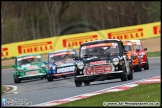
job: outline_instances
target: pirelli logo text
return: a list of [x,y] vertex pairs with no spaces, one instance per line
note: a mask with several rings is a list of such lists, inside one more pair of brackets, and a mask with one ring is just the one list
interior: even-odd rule
[[160,25],[156,26],[153,26],[153,31],[154,35],[160,35],[161,33],[161,29]]
[[9,56],[8,48],[2,48],[1,51],[1,57],[5,57]]
[[90,35],[92,36],[87,36],[79,37],[64,39],[62,40],[63,44],[64,49],[65,48],[77,46],[81,45],[82,43],[94,40],[97,40],[98,38],[98,36],[96,35]]
[[144,36],[143,29],[144,28],[140,28],[138,29],[134,29],[130,30],[120,31],[116,32],[108,33],[108,39],[118,39],[123,40],[128,39],[132,39],[140,37],[143,37]]
[[30,44],[20,45],[18,47],[18,54],[22,54],[31,53],[45,51],[52,50],[52,41],[46,41],[48,42],[34,43]]

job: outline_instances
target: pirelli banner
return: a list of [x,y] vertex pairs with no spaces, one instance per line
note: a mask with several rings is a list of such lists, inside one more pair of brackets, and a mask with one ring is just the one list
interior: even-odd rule
[[82,43],[94,40],[103,39],[118,39],[123,40],[140,39],[144,39],[156,37],[161,36],[161,22],[157,22],[153,23],[145,24],[141,25],[131,26],[119,28],[104,30],[97,31],[84,33],[74,34],[71,35],[57,36],[51,38],[41,39],[29,41],[20,42],[2,45],[1,48],[1,59],[14,57],[25,54],[36,53],[42,54],[49,53],[49,52],[59,50],[72,48],[74,49],[79,48],[80,44],[82,44]]

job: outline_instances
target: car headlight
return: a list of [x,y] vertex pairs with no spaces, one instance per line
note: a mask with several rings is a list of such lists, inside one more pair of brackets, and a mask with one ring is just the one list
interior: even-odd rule
[[116,65],[119,63],[119,59],[118,58],[114,58],[112,61],[113,64]]
[[19,68],[18,70],[19,72],[23,72],[23,68]]
[[140,53],[139,55],[142,59],[144,57],[145,53]]
[[78,69],[83,69],[84,67],[84,63],[82,62],[78,62],[77,65]]
[[47,66],[44,64],[40,66],[43,68],[45,68]]
[[56,66],[52,66],[52,70],[55,70],[56,68]]
[[136,54],[132,54],[131,58],[134,60],[136,59],[137,55]]

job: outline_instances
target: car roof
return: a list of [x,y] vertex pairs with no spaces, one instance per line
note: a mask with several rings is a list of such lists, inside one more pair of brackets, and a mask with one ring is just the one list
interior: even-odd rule
[[129,40],[132,42],[140,42],[140,40]]
[[49,54],[61,52],[72,51],[74,51],[74,49],[66,49],[62,50],[59,50],[51,52]]
[[100,39],[102,40],[97,40],[86,42],[82,44],[81,43],[81,47],[83,45],[92,44],[90,43],[94,44],[92,43],[102,42],[115,41],[117,42],[122,40],[117,39],[102,39],[104,40]]
[[37,55],[42,56],[39,54],[25,54],[23,55],[15,57],[18,58],[29,56],[39,56]]
[[131,42],[133,41],[127,40],[122,40],[122,42]]

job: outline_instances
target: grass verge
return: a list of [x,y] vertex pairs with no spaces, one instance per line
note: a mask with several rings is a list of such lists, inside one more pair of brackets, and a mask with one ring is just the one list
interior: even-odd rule
[[[129,90],[123,91],[115,92],[93,96],[89,98],[78,100],[68,103],[60,105],[57,106],[61,106],[68,107],[79,106],[103,106],[103,102],[155,102],[156,104],[157,105],[161,104],[160,101],[161,103],[160,96],[161,96],[160,93],[161,90],[160,89],[161,84],[156,83],[154,84],[143,84],[133,88]],[[111,107],[113,106],[109,106],[107,107]],[[157,103],[157,102],[160,102],[158,104]]]
[[157,57],[161,56],[161,51],[157,51],[155,52],[146,52],[147,56],[150,57]]
[[11,65],[6,65],[8,66],[3,66],[0,68],[4,69],[13,68],[13,66]]
[[4,86],[1,86],[1,94],[4,94],[5,88]]

